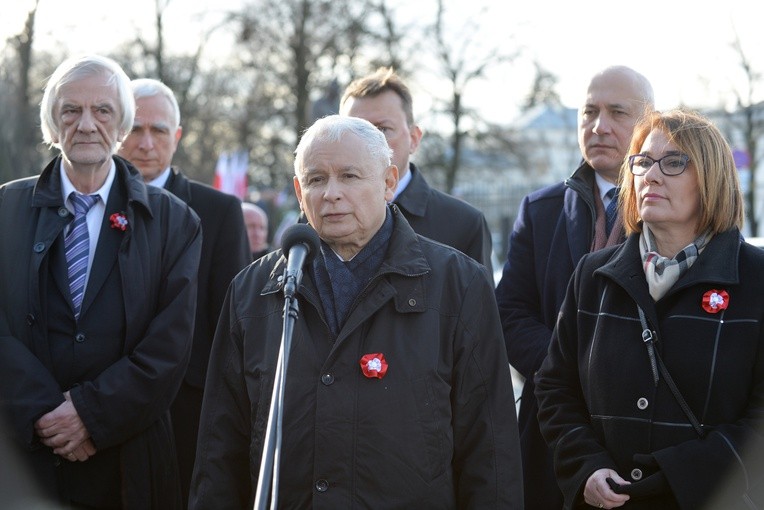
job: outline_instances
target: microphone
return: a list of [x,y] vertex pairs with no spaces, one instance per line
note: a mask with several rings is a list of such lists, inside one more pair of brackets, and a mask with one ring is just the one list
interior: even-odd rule
[[284,276],[284,293],[286,297],[291,298],[293,297],[302,279],[302,267],[313,258],[320,248],[320,240],[316,231],[309,224],[298,223],[286,229],[282,238],[282,250],[287,260],[287,265]]

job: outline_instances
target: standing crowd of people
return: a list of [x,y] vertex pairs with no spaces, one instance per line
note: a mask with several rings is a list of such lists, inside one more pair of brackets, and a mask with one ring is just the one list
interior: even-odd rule
[[[625,66],[611,66],[593,75],[578,111],[581,162],[568,179],[525,196],[511,234],[501,279],[493,285],[492,238],[482,211],[427,184],[426,171],[412,161],[422,138],[408,85],[391,69],[382,68],[347,85],[336,114],[321,117],[303,133],[295,149],[293,185],[301,216],[318,240],[297,281],[294,310],[285,309],[291,254],[268,244],[268,217],[263,209],[188,178],[172,161],[183,134],[175,93],[157,79],[131,79],[109,58],[90,54],[65,60],[47,81],[40,111],[43,140],[59,152],[39,175],[0,185],[0,452],[7,461],[0,480],[8,508],[135,509],[252,509],[259,491],[274,384],[285,364],[280,363],[286,313],[296,314],[282,401],[272,500],[282,509],[584,509],[764,509],[764,350],[758,349],[764,336],[764,253],[741,236],[744,203],[731,150],[720,130],[700,114],[686,110],[656,111],[652,85],[643,75]],[[525,379],[517,411],[511,366]]]

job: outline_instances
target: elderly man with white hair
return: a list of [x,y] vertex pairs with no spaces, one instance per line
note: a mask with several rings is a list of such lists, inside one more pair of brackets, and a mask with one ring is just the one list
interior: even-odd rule
[[[294,187],[301,209],[321,240],[317,255],[307,266],[296,294],[301,314],[294,328],[285,389],[278,494],[279,508],[443,508],[523,508],[518,437],[510,375],[491,281],[482,265],[457,250],[416,235],[395,205],[388,205],[396,186],[398,172],[383,134],[365,119],[331,116],[319,120],[304,134],[296,150]],[[281,334],[285,256],[278,250],[260,259],[238,274],[230,287],[213,345],[207,390],[204,401],[190,509],[252,507]]]
[[61,152],[38,176],[0,185],[0,372],[0,402],[26,463],[47,495],[65,508],[177,509],[182,503],[169,410],[188,364],[196,300],[201,231],[198,216],[177,198],[159,188],[147,187],[136,169],[114,154],[117,146],[132,127],[136,107],[126,74],[115,62],[98,55],[69,58],[59,66],[48,81],[40,108],[44,140]]

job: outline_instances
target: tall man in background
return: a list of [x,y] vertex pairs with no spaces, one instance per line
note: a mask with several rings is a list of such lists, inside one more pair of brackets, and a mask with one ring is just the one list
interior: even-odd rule
[[236,274],[251,261],[246,233],[239,199],[201,183],[186,178],[177,167],[171,166],[173,156],[177,149],[182,133],[178,103],[172,91],[162,82],[151,79],[137,79],[130,83],[137,109],[132,128],[119,149],[119,154],[136,166],[147,184],[166,189],[189,205],[200,218],[203,236],[198,275],[198,292],[191,357],[185,377],[171,410],[180,471],[184,505],[187,498],[195,455],[199,419],[210,349],[217,322],[228,285]]
[[61,152],[38,176],[0,186],[0,401],[10,420],[15,439],[41,487],[66,508],[179,509],[182,504],[169,409],[182,381],[190,355],[202,230],[196,213],[170,193],[145,185],[136,169],[114,154],[117,145],[132,127],[136,107],[124,71],[110,59],[95,55],[66,59],[49,78],[40,107],[44,140]]
[[614,66],[599,72],[592,78],[578,116],[578,139],[583,161],[577,170],[565,181],[533,192],[523,199],[510,239],[507,260],[496,292],[510,364],[525,378],[518,419],[522,446],[526,509],[552,510],[562,508],[563,498],[554,476],[552,456],[541,435],[536,415],[537,409],[533,379],[547,353],[551,336],[569,279],[580,258],[587,252],[620,242],[624,231],[618,219],[609,228],[607,218],[608,205],[615,209],[615,188],[636,120],[654,105],[652,86],[644,76],[625,66]]
[[484,215],[478,209],[463,201],[430,187],[420,170],[410,159],[417,149],[423,135],[422,130],[414,121],[412,96],[408,87],[392,69],[380,68],[375,72],[352,82],[346,89],[340,103],[340,114],[344,116],[360,117],[372,123],[384,134],[393,153],[393,162],[399,170],[399,182],[393,198],[415,232],[457,249],[481,263],[492,273],[492,238]]

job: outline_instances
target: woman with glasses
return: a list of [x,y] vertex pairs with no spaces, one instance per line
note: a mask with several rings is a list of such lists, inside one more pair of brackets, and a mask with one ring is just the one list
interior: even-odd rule
[[573,274],[547,356],[536,378],[541,430],[554,452],[556,477],[565,497],[565,507],[672,509],[719,509],[756,508],[761,499],[764,453],[764,252],[742,241],[743,201],[731,150],[721,133],[706,119],[694,113],[679,110],[646,115],[635,127],[628,157],[621,172],[620,210],[628,237],[624,244],[586,255]]

